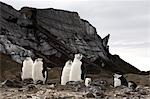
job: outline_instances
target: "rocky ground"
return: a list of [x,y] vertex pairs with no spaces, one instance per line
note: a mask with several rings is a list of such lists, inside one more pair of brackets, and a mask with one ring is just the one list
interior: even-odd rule
[[[107,73],[102,71],[101,72],[100,74],[92,74],[86,75],[94,80],[98,79],[98,81],[103,81],[106,83],[99,84],[97,87],[93,86],[89,88],[87,88],[82,84],[84,83],[75,84],[71,85],[63,86],[60,85],[60,77],[62,69],[63,68],[57,67],[55,67],[49,70],[48,76],[48,80],[46,85],[38,85],[30,84],[24,85],[20,80],[20,75],[21,67],[18,63],[13,63],[13,61],[10,61],[9,57],[1,57],[2,62],[4,58],[5,61],[3,65],[0,70],[2,71],[0,71],[2,75],[0,75],[1,80],[0,81],[0,99],[83,99],[88,98],[107,99],[150,99],[150,75],[149,75],[127,74],[123,76],[129,81],[131,80],[135,82],[138,86],[136,90],[132,90],[128,88],[123,87],[113,88],[112,83],[113,85],[113,79],[111,73]],[[6,79],[10,79],[6,81],[8,82],[3,83]],[[14,66],[18,66],[18,68],[13,68]]]
[[[123,60],[117,55],[112,55],[109,51],[109,47],[108,43],[110,34],[105,37],[101,38],[96,32],[96,28],[87,21],[81,18],[80,17],[77,12],[73,12],[55,9],[51,8],[47,9],[39,9],[27,7],[24,7],[19,10],[17,10],[10,6],[4,3],[0,2],[1,9],[0,20],[1,24],[0,25],[0,78],[0,99],[26,99],[30,98],[35,99],[71,99],[69,98],[76,99],[94,98],[101,99],[99,98],[110,99],[150,99],[150,77],[148,74],[149,72],[142,72],[133,66]],[[60,86],[60,78],[61,72],[65,62],[69,59],[73,59],[73,55],[78,52],[83,53],[84,57],[82,61],[83,62],[84,72],[88,74],[86,75],[96,81],[95,84],[89,87],[85,87],[83,83],[75,82],[71,82],[65,86]],[[34,60],[39,57],[43,58],[45,64],[44,65],[51,68],[48,73],[48,81],[46,85],[25,84],[21,82],[21,69],[23,60],[28,56],[31,56]],[[117,70],[126,74],[125,76],[128,80],[133,80],[138,86],[136,90],[132,90],[128,88],[122,86],[118,88],[113,88],[112,85],[113,82],[112,73]],[[135,73],[133,74],[128,74],[126,73]],[[141,74],[143,75],[136,75]]]
[[96,97],[95,94],[90,93],[83,91],[84,92],[69,90],[59,90],[54,87],[55,86],[41,85],[34,86],[30,89],[31,84],[27,86],[22,88],[0,88],[1,92],[1,96],[0,94],[1,99],[26,99],[30,98],[35,99],[81,99],[90,98],[107,99],[150,99],[150,87],[147,87],[139,86],[136,91],[132,91],[127,88],[113,88],[108,91],[104,92],[104,91],[101,92],[96,94]]
[[[7,82],[2,82],[0,86],[0,95],[1,99],[84,99],[88,98],[105,99],[150,99],[150,91],[149,80],[145,81],[140,81],[142,82],[138,83],[138,87],[135,90],[122,86],[115,88],[111,85],[113,84],[109,82],[106,82],[109,80],[96,79],[93,81],[93,85],[92,85],[89,87],[85,87],[83,81],[82,83],[76,82],[68,82],[66,86],[62,86],[58,83],[60,83],[59,79],[51,79],[50,81],[49,79],[46,85],[42,85],[38,84],[38,85],[31,84],[27,84],[20,82],[22,81],[11,80],[7,80]],[[142,75],[145,79],[149,76],[147,75],[145,76]],[[128,76],[128,78],[132,78],[130,73]]]

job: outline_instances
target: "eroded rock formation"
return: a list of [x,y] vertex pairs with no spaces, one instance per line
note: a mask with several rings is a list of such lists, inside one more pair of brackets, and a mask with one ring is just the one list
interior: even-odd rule
[[96,28],[91,25],[88,21],[81,19],[78,13],[50,8],[48,9],[39,9],[27,7],[22,7],[19,11],[8,5],[1,2],[0,3],[0,52],[11,56],[12,59],[19,63],[23,63],[22,62],[26,56],[30,56],[33,58],[41,57],[45,59],[44,60],[47,66],[52,67],[62,67],[67,60],[71,58],[72,60],[75,53],[82,53],[84,56],[83,60],[84,66],[82,67],[91,72],[99,72],[104,70],[112,72],[116,70],[119,70],[125,73],[131,72],[134,73],[138,73],[139,70],[127,63],[122,60],[117,56],[114,56],[109,53],[109,49],[108,42],[110,35],[109,35],[102,39],[96,32]]

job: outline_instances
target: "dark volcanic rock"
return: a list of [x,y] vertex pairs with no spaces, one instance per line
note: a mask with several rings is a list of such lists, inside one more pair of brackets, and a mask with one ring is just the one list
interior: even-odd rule
[[33,84],[33,79],[29,78],[30,79],[25,79],[22,81],[24,85]]
[[11,87],[13,86],[13,82],[9,80],[7,80],[3,82],[2,85],[2,86],[6,86]]
[[6,80],[2,83],[2,87],[6,87],[17,88],[22,88],[22,83],[18,81],[14,80]]
[[96,97],[92,94],[94,93],[87,93],[84,95],[88,98],[94,98]]
[[[25,57],[30,56],[33,58],[41,57],[44,58],[44,62],[46,66],[53,67],[62,67],[68,59],[73,59],[74,54],[79,52],[84,55],[83,62],[83,68],[85,73],[99,73],[104,70],[111,71],[119,70],[125,73],[131,72],[136,73],[140,72],[139,70],[122,60],[118,57],[114,56],[109,53],[109,49],[108,42],[110,35],[109,35],[102,39],[96,32],[96,28],[91,25],[88,21],[84,20],[79,17],[78,13],[50,8],[48,9],[40,9],[25,7],[21,8],[21,10],[17,11],[12,7],[1,2],[0,3],[0,23],[1,21],[0,28],[0,52],[10,55],[12,59],[21,64]],[[90,68],[95,68],[92,72]]]
[[102,90],[107,90],[105,89],[109,86],[108,85],[107,81],[103,80],[96,80],[92,82],[91,85],[92,86],[98,87]]
[[35,85],[31,84],[29,85],[28,85],[26,89],[27,89],[28,92],[37,92],[38,90],[38,89]]
[[79,81],[70,81],[66,83],[66,86],[71,88],[75,91],[79,91],[84,90],[85,86],[83,85],[85,84]]

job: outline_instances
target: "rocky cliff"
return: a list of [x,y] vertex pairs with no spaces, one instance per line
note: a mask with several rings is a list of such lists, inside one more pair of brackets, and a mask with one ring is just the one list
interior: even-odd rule
[[[51,67],[63,67],[64,63],[69,59],[73,59],[73,55],[76,53],[81,53],[84,55],[83,62],[83,67],[86,72],[93,73],[97,71],[98,74],[101,71],[108,71],[113,72],[117,70],[121,71],[125,73],[136,73],[141,72],[131,65],[127,63],[121,59],[116,55],[111,55],[109,52],[109,45],[107,44],[110,36],[109,33],[105,38],[101,38],[96,32],[96,28],[91,25],[87,20],[81,19],[77,12],[73,12],[55,9],[51,8],[47,9],[39,9],[27,7],[22,7],[19,11],[8,5],[0,2],[0,52],[10,56],[16,62],[21,64],[25,57],[30,56],[34,59],[38,57],[44,58],[44,62],[46,66]],[[3,67],[2,65],[1,63],[1,67]]]

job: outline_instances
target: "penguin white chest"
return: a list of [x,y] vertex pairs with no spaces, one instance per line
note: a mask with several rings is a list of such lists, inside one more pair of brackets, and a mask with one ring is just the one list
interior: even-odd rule
[[61,77],[61,85],[66,85],[66,84],[69,80],[70,72],[72,64],[72,61],[70,60],[68,61],[67,61],[63,69]]
[[32,73],[33,63],[33,59],[32,61],[31,57],[27,57],[23,62],[22,73],[22,77],[21,75],[22,80],[30,78],[32,78]]
[[86,87],[90,86],[91,82],[91,78],[86,78],[85,81],[85,86],[88,86]]
[[121,86],[121,80],[117,78],[114,78],[114,87]]
[[131,82],[128,82],[128,87],[131,88],[132,84]]
[[82,81],[81,76],[81,72],[82,74],[81,69],[82,62],[80,60],[82,59],[83,55],[79,53],[80,54],[75,54],[74,60],[72,64],[70,74],[69,81]]
[[72,64],[71,70],[70,73],[69,81],[81,81],[81,68],[82,62],[79,60],[74,60]]
[[[45,78],[43,76],[42,72],[43,70],[43,63],[41,59],[36,59],[33,65],[32,76],[33,79],[35,83],[39,80],[43,81],[44,84],[45,82],[44,83]],[[46,74],[46,73],[45,72],[45,74]]]

